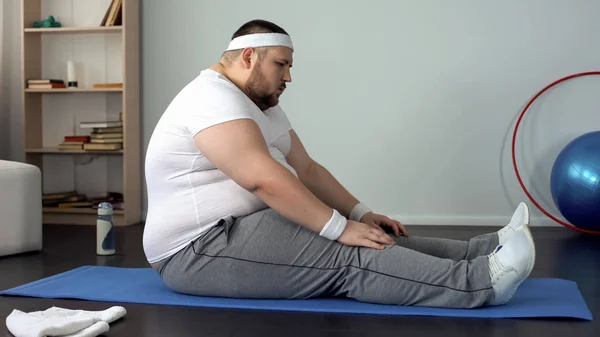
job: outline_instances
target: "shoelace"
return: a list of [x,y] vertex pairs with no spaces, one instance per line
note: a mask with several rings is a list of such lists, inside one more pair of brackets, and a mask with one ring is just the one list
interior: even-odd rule
[[505,267],[500,261],[497,256],[497,253],[501,247],[500,245],[496,250],[489,255],[489,260],[490,278],[492,279],[492,283],[495,283],[498,278],[504,273]]

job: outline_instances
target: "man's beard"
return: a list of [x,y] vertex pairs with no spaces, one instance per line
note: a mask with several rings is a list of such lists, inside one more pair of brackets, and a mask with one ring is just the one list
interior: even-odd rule
[[258,63],[249,77],[245,86],[245,91],[249,98],[263,111],[275,106],[278,104],[278,97],[273,93],[265,93],[261,87],[261,83],[264,83],[264,78],[260,70],[260,66]]

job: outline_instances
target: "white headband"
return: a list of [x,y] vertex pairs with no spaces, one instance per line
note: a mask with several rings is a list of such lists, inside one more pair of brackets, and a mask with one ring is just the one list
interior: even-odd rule
[[257,33],[253,34],[245,35],[235,38],[230,42],[228,47],[226,51],[242,49],[250,47],[257,47],[280,46],[289,47],[293,52],[293,47],[291,39],[288,35],[284,34],[276,33]]

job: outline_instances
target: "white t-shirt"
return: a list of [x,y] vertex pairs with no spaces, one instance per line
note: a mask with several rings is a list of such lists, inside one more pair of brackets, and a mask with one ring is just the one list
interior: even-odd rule
[[260,128],[273,157],[297,176],[293,168],[286,162],[285,157],[290,151],[290,131],[292,127],[284,111],[278,105],[263,112],[238,88],[224,76],[207,68],[178,93],[159,120],[149,142],[145,160],[145,175],[148,197],[148,208],[143,237],[143,247],[149,263],[155,263],[176,253],[213,226],[221,219],[228,216],[240,217],[268,207],[263,201],[240,186],[209,162],[195,145],[194,136],[207,127],[237,119],[253,119]]

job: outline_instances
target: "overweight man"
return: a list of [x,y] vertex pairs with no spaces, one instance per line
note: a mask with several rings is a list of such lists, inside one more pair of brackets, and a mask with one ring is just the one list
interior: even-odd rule
[[289,34],[277,24],[263,20],[251,20],[237,29],[218,62],[203,70],[174,97],[157,124],[149,142],[145,162],[145,174],[148,196],[148,212],[144,230],[143,245],[148,261],[172,291],[193,295],[269,299],[304,299],[318,297],[342,296],[365,302],[388,304],[464,308],[504,304],[509,301],[519,286],[530,274],[535,261],[535,248],[529,227],[529,211],[524,203],[519,204],[507,225],[498,231],[478,236],[466,241],[411,236],[400,222],[374,212],[348,192],[327,169],[310,157],[278,101],[290,82],[294,48]]

